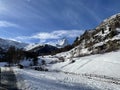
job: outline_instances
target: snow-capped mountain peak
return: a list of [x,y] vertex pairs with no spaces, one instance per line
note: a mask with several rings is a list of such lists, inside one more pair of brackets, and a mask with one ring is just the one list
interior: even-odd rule
[[62,38],[62,39],[57,41],[59,42],[55,45],[58,47],[61,47],[62,48],[68,45],[69,44],[67,38]]
[[120,13],[116,13],[118,14],[115,14],[108,18],[104,20],[103,21],[103,22],[107,22],[112,19],[116,18],[116,16],[120,16]]

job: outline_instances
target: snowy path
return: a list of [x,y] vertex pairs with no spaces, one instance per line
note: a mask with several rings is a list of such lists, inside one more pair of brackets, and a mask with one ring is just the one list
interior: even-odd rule
[[120,85],[118,85],[113,83],[107,82],[102,81],[104,80],[97,79],[97,80],[84,77],[80,75],[75,75],[67,73],[66,74],[61,72],[43,72],[32,70],[28,70],[24,69],[22,70],[15,68],[14,67],[14,71],[17,77],[18,83],[18,87],[23,90],[120,90]]
[[0,90],[18,90],[17,87],[17,83],[16,85],[17,81],[15,75],[12,69],[13,68],[3,67],[5,68],[1,67],[0,70],[1,74],[0,72]]

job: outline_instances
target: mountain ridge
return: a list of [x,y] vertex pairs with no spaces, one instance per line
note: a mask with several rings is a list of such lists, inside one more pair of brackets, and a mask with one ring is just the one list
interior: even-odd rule
[[104,53],[114,51],[120,49],[120,14],[116,14],[112,16],[107,19],[106,19],[94,29],[88,30],[85,31],[84,34],[80,35],[82,36],[77,37],[73,44],[73,46],[74,48],[69,51],[68,52],[69,56],[71,57],[75,57],[88,55],[95,54]]
[[11,40],[7,39],[0,38],[0,48],[5,49],[3,50],[7,50],[9,47],[14,46],[17,48],[21,49],[25,49],[23,48],[28,45],[27,43],[23,43]]

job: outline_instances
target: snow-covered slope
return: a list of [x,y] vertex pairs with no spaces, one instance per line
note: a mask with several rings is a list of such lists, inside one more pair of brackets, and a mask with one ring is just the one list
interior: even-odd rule
[[120,14],[120,13],[116,13],[118,14],[115,14],[111,16],[104,20],[103,21],[97,28],[98,28],[104,25],[116,22],[117,19],[119,22],[120,18],[119,20]]
[[117,15],[114,15],[107,19],[102,22],[99,26],[94,29],[85,31],[85,33],[76,39],[76,40],[73,44],[74,48],[67,53],[71,54],[70,56],[76,57],[78,56],[82,56],[92,54],[104,53],[114,51],[120,49],[120,14],[115,14]]
[[[88,75],[88,76],[90,75],[94,77],[101,77],[99,78],[104,77],[102,78],[106,77],[105,78],[107,77],[115,79],[120,80],[120,71],[119,73],[120,69],[120,51],[115,51],[117,52],[113,52],[102,54],[91,55],[89,56],[81,57],[66,59],[65,58],[64,62],[58,62],[54,64],[49,64],[49,67],[51,70],[60,71],[71,73],[73,73],[83,75]],[[51,56],[51,58],[49,55],[50,59],[55,61],[55,58],[56,60],[56,61],[60,58],[56,58],[57,57],[59,57],[57,56],[53,56],[55,57]],[[42,60],[46,60],[46,57],[48,58],[48,56],[44,56],[45,58],[42,58]],[[60,53],[59,56],[60,57],[65,54],[63,53],[62,52],[60,56]]]
[[40,44],[38,44],[32,43],[34,44],[30,44],[25,47],[25,50],[28,51],[40,46],[44,46]]
[[49,89],[50,90],[119,90],[120,88],[120,51],[116,51],[118,52],[112,52],[104,54],[100,54],[82,57],[73,58],[69,59],[65,59],[65,61],[63,62],[57,62],[53,64],[50,64],[50,62],[57,61],[59,61],[59,58],[66,53],[62,53],[58,55],[52,56],[48,55],[50,56],[38,57],[42,60],[45,60],[47,64],[47,68],[49,68],[49,72],[44,72],[26,69],[21,70],[16,68],[14,68],[14,72],[16,75],[18,83],[17,82],[19,89],[25,90],[23,89],[32,90],[41,90],[39,89],[45,90]]

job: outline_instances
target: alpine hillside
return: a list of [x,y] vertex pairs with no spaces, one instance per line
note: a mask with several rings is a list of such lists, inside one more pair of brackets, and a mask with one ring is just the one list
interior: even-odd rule
[[114,15],[110,17],[109,18],[104,20],[101,24],[94,29],[88,30],[84,32],[84,34],[76,38],[76,39],[73,44],[74,48],[73,49],[69,51],[69,55],[70,54],[75,57],[80,56],[88,55],[91,54],[95,54],[108,52],[113,51],[120,49],[120,14],[115,14],[117,15]]

